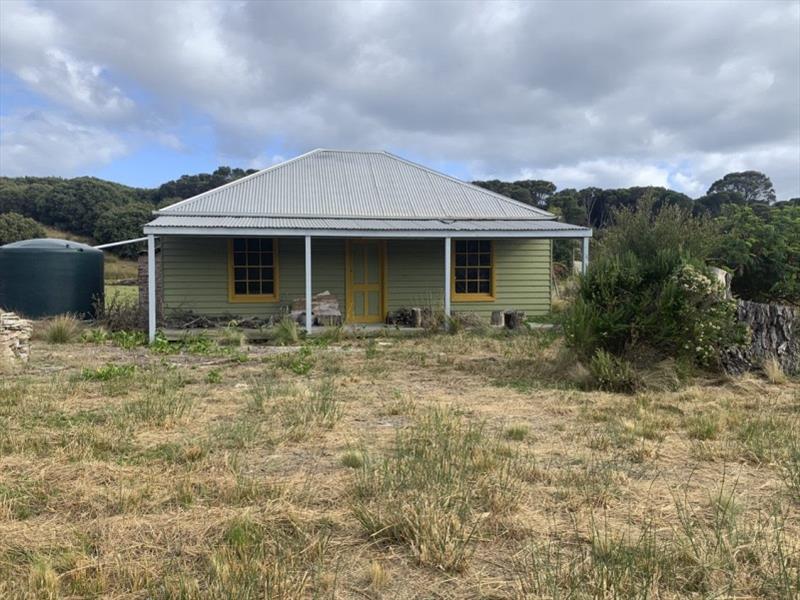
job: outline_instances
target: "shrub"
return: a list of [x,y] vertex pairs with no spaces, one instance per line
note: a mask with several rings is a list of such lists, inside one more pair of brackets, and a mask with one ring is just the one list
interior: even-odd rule
[[[567,343],[585,360],[594,360],[600,350],[619,356],[629,356],[645,345],[661,357],[688,358],[692,363],[704,367],[716,367],[720,351],[741,341],[744,330],[736,323],[734,302],[725,299],[720,286],[708,274],[704,263],[713,247],[716,231],[707,221],[693,218],[687,210],[672,205],[653,212],[653,201],[647,198],[635,209],[615,212],[615,224],[607,230],[586,276],[581,279],[576,300],[564,316],[563,324]],[[597,369],[617,368],[601,356],[597,361]]]
[[0,214],[0,245],[2,245],[28,239],[45,237],[45,230],[37,221],[14,212],[8,212],[10,213]]
[[43,334],[44,339],[51,343],[70,343],[78,337],[82,326],[80,320],[73,315],[67,314],[54,317],[46,325]]
[[640,382],[637,374],[631,365],[627,360],[617,357],[599,348],[589,363],[589,369],[595,384],[597,388],[606,391],[614,392],[631,393],[640,387]]
[[95,322],[108,331],[114,332],[123,331],[134,331],[142,329],[142,325],[137,298],[126,297],[116,290],[105,297],[104,301],[95,301]]

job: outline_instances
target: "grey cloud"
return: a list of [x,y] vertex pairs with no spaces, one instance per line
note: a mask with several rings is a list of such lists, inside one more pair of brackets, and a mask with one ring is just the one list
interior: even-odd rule
[[[693,193],[733,168],[765,168],[784,198],[800,192],[800,3],[780,2],[708,2],[366,3],[157,3],[121,2],[40,4],[25,8],[50,30],[58,51],[84,65],[100,65],[131,79],[157,99],[152,123],[178,123],[181,107],[189,106],[214,122],[220,154],[250,163],[275,139],[284,139],[286,156],[315,147],[392,147],[430,161],[463,162],[478,176],[516,177],[534,173],[551,174],[560,187],[579,180],[601,185],[670,181]],[[36,32],[31,27],[15,50],[21,64],[43,65]],[[98,87],[95,105],[113,104],[113,88]]]

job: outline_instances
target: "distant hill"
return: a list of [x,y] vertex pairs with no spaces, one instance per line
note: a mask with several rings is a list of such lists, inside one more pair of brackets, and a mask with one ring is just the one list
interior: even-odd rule
[[[32,219],[47,227],[51,227],[99,244],[140,237],[142,225],[150,220],[153,209],[202,193],[256,171],[222,166],[213,172],[182,176],[178,179],[166,182],[157,188],[136,188],[92,177],[66,179],[54,177],[0,177],[0,214],[16,213]],[[134,254],[135,248],[122,247],[117,250],[121,254]]]

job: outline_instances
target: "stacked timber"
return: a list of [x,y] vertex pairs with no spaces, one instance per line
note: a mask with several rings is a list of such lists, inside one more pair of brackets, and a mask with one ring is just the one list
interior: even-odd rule
[[[342,324],[342,315],[337,297],[329,291],[324,291],[312,296],[312,313],[313,323],[325,326],[337,326]],[[305,295],[294,299],[291,305],[291,317],[299,322],[303,322],[305,318],[306,306],[306,302]]]

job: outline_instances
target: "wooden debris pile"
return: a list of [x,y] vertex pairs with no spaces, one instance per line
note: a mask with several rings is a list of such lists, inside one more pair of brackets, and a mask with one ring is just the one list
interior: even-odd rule
[[[328,290],[312,295],[312,323],[317,325],[328,326],[337,326],[343,324],[342,315],[337,297]],[[305,295],[294,299],[291,305],[291,317],[299,322],[304,322],[306,310],[306,302]]]

